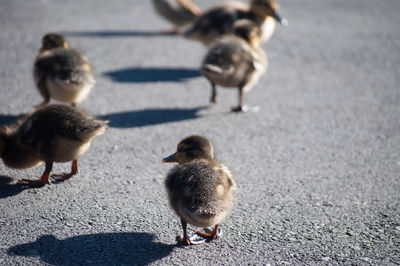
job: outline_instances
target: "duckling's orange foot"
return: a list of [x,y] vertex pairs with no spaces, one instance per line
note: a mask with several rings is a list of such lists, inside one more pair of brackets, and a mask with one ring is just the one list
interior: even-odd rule
[[54,180],[62,182],[68,179],[77,174],[77,172],[73,172],[69,173],[57,174],[51,176]]
[[21,179],[16,184],[20,186],[38,187],[42,187],[46,185],[51,183],[48,181],[46,182],[41,180],[37,180]]
[[210,240],[215,240],[217,238],[222,236],[222,232],[219,228],[215,234],[214,231],[209,229],[210,228],[204,228],[196,231],[197,234]]
[[179,242],[185,245],[196,245],[204,243],[207,240],[195,234],[190,237],[185,239],[184,237],[180,235],[180,236],[177,237],[178,242]]
[[230,109],[234,112],[258,112],[260,110],[259,106],[254,106],[252,107],[244,105],[243,106],[239,106],[233,107]]

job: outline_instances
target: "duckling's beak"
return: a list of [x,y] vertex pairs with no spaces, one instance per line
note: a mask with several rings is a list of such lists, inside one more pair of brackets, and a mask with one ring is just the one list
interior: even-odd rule
[[284,18],[276,11],[274,11],[274,17],[281,25],[286,26],[288,25],[288,21]]
[[167,157],[162,160],[162,163],[176,163],[178,162],[175,156],[175,154],[173,154]]

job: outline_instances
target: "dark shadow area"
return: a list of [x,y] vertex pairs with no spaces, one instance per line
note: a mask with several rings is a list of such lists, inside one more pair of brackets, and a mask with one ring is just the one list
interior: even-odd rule
[[0,126],[5,125],[9,125],[15,123],[16,121],[24,116],[23,114],[19,115],[0,115]]
[[0,176],[0,198],[5,198],[9,197],[14,196],[20,193],[24,190],[27,188],[25,187],[23,187],[13,184],[10,183],[13,182],[13,178],[6,176]]
[[123,128],[140,127],[153,125],[185,120],[194,119],[200,117],[197,112],[208,107],[198,107],[196,108],[182,109],[178,108],[164,109],[148,109],[131,111],[115,113],[104,115],[98,117],[104,120],[110,120],[109,125],[110,127]]
[[177,36],[177,34],[172,34],[167,32],[157,31],[122,31],[116,30],[114,31],[70,31],[60,32],[63,34],[67,36],[76,37],[99,37],[103,38],[122,37],[147,37],[168,36]]
[[105,72],[104,75],[110,77],[113,81],[120,82],[134,82],[138,83],[155,82],[178,82],[197,77],[201,76],[201,72],[197,69],[177,68],[163,68],[157,67],[147,68],[133,67],[135,68],[120,69],[120,70]]
[[82,235],[60,240],[51,235],[46,235],[39,238],[34,242],[17,245],[8,249],[8,254],[13,255],[31,257],[38,256],[45,262],[54,265],[120,265],[124,264],[133,265],[146,265],[168,256],[176,245],[168,245],[154,241],[155,236],[148,233],[100,233],[98,234]]

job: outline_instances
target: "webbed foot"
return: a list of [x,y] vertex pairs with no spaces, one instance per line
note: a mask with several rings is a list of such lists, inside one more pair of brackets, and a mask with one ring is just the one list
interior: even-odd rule
[[61,181],[61,182],[66,180],[77,174],[79,172],[78,169],[77,159],[72,161],[71,172],[69,173],[57,174],[50,176],[57,181]]
[[190,237],[185,239],[182,235],[178,236],[177,238],[178,242],[179,242],[185,245],[196,245],[204,243],[206,240],[205,238],[198,236],[200,235],[195,234]]
[[218,229],[211,230],[208,228],[204,228],[196,231],[197,234],[201,236],[211,240],[215,240],[217,238],[222,236],[222,232],[221,230],[217,228]]
[[51,175],[51,176],[54,180],[62,182],[69,179],[73,176],[77,174],[79,172],[70,172],[72,173],[67,173],[57,174]]

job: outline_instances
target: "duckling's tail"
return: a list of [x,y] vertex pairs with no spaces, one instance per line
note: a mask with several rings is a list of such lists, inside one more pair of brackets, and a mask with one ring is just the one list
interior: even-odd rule
[[111,121],[107,120],[96,120],[96,124],[97,124],[95,132],[96,137],[97,136],[99,136],[104,134],[108,127],[108,123]]
[[86,127],[80,129],[81,132],[80,139],[85,140],[90,140],[93,138],[104,134],[108,127],[109,120],[103,120],[95,119],[91,121],[86,126]]

